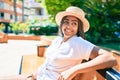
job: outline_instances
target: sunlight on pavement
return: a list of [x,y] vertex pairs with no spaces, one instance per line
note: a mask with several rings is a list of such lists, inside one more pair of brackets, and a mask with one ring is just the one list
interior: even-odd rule
[[37,54],[37,46],[39,43],[39,41],[35,41],[31,40],[32,41],[28,40],[30,41],[26,40],[8,40],[8,43],[0,43],[0,76],[5,75],[14,75],[19,74],[19,72],[21,60],[22,55]]

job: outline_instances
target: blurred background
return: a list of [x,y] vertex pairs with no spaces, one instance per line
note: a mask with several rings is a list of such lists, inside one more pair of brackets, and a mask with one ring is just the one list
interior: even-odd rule
[[0,32],[2,32],[6,34],[13,34],[17,35],[21,34],[30,35],[37,35],[35,36],[45,35],[49,37],[50,36],[57,36],[59,31],[58,28],[58,27],[54,19],[57,12],[64,10],[69,6],[77,6],[83,9],[86,13],[86,18],[89,20],[90,24],[90,29],[86,34],[85,32],[86,38],[86,39],[95,44],[102,47],[114,49],[120,51],[120,0],[68,0],[70,1],[66,0],[0,0]]

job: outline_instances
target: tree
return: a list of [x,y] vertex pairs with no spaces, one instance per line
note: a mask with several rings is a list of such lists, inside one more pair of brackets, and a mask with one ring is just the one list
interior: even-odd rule
[[87,17],[90,23],[91,28],[90,29],[87,33],[88,33],[87,35],[87,39],[93,42],[94,40],[94,43],[101,42],[112,41],[114,41],[112,40],[117,41],[115,40],[120,41],[120,39],[115,36],[115,32],[118,31],[120,34],[120,26],[119,28],[120,24],[119,22],[120,20],[120,4],[119,2],[120,0],[98,0],[100,1],[96,0],[87,0],[83,7],[85,8],[83,9],[85,9],[87,13]]
[[18,21],[17,20],[17,16],[16,7],[16,0],[13,1],[14,7],[13,5],[14,11],[14,15],[15,19],[14,22]]
[[50,18],[53,22],[55,17],[55,16],[58,12],[66,9],[66,7],[70,6],[71,5],[69,1],[67,0],[42,0],[46,8],[47,12],[50,16]]
[[101,42],[106,42],[106,41],[115,39],[120,41],[120,39],[115,36],[115,32],[117,31],[120,35],[120,6],[119,8],[120,4],[120,0],[68,0],[70,1],[66,0],[41,0],[45,2],[44,3],[46,7],[48,14],[50,14],[53,21],[54,19],[56,14],[60,11],[64,10],[69,6],[77,6],[83,9],[86,13],[86,17],[89,21],[90,25],[90,29],[86,34],[86,39],[87,39],[92,42],[94,43]]

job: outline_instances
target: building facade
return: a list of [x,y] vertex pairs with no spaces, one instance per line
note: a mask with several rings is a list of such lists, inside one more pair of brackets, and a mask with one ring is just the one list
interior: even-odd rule
[[[22,22],[20,21],[32,20],[36,18],[42,19],[47,17],[45,16],[48,14],[45,14],[45,10],[42,6],[41,8],[41,3],[34,2],[36,1],[34,0],[22,0],[23,2],[20,1],[20,0],[16,0],[16,11],[17,21]],[[13,1],[15,0],[0,0],[0,24],[3,23],[6,25],[6,29],[5,29],[7,32],[7,27],[8,27],[10,22],[16,22],[15,17],[14,6],[14,2]]]
[[[13,2],[11,2],[8,0],[0,0],[0,22],[5,22],[3,23],[7,22],[5,23],[14,22],[14,17],[15,19],[14,12],[14,7]],[[18,21],[21,21],[22,19],[22,4],[16,4],[16,9]]]

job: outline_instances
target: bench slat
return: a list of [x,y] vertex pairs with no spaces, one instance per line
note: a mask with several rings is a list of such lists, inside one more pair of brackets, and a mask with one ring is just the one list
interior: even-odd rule
[[21,74],[30,74],[34,72],[36,72],[40,65],[44,62],[45,58],[43,56],[42,58],[37,56],[38,55],[24,55],[22,59],[22,63]]

